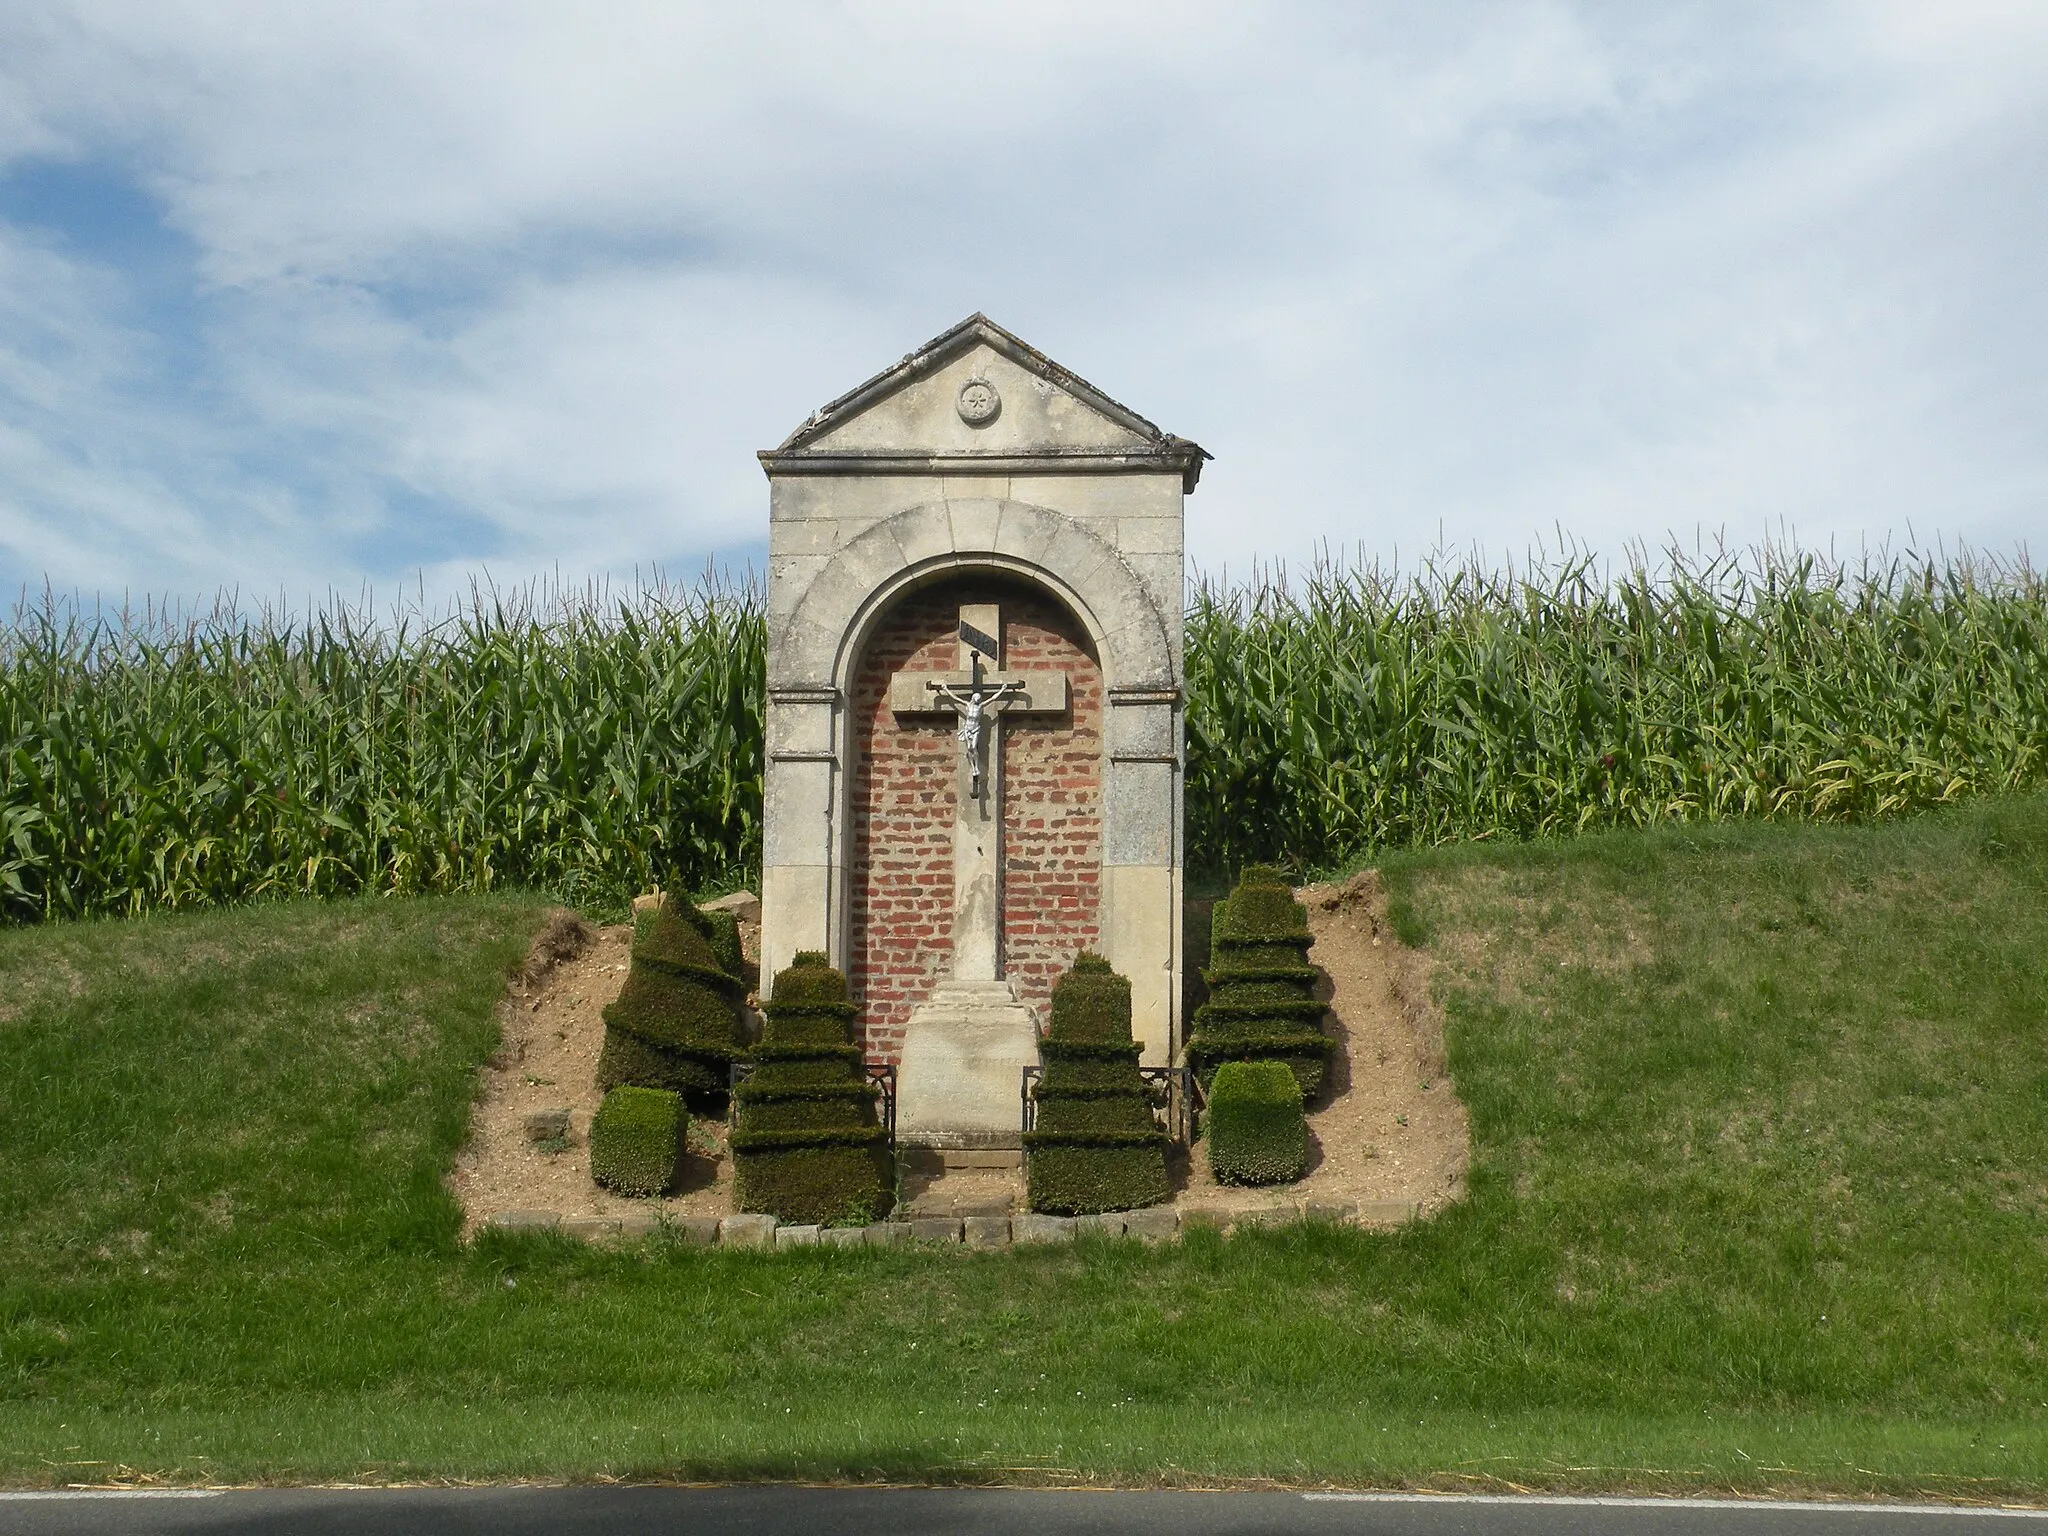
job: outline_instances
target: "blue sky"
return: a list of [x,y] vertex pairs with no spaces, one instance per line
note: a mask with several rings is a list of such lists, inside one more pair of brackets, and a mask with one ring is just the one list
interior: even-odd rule
[[454,593],[485,572],[501,582],[759,562],[767,496],[753,456],[823,403],[977,308],[1216,458],[1189,504],[1190,553],[1207,570],[1308,559],[1324,544],[1410,561],[1439,547],[1513,557],[1563,538],[1612,558],[1634,543],[1794,536],[1809,546],[2048,548],[2048,8],[2036,3],[1397,4],[633,5],[44,4],[15,0],[0,15],[0,581],[108,594]]

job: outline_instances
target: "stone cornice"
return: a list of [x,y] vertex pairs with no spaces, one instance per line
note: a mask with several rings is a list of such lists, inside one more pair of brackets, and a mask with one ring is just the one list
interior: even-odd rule
[[757,456],[769,478],[787,475],[987,475],[1180,473],[1185,494],[1195,490],[1207,454],[1196,445],[1181,439],[1171,439],[1157,448],[1113,450],[1078,448],[1039,450],[1026,454],[984,454],[980,453],[912,454],[834,450],[761,450]]

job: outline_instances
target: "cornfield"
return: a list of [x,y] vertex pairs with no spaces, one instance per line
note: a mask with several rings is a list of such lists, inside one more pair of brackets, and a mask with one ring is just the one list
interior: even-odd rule
[[1255,859],[1326,868],[1381,847],[1484,838],[1531,839],[1609,827],[1741,817],[1876,818],[2029,783],[2041,775],[2048,738],[2048,586],[2024,564],[1912,558],[1848,567],[1768,547],[1749,556],[1669,554],[1655,578],[1640,566],[1616,581],[1578,557],[1520,576],[1468,566],[1430,567],[1403,581],[1372,567],[1321,564],[1297,590],[1281,579],[1196,588],[1188,621],[1188,843],[1195,862],[1229,870]]
[[604,906],[656,884],[698,887],[759,859],[764,629],[757,593],[707,583],[693,590],[648,586],[617,600],[601,590],[480,595],[436,621],[414,608],[384,621],[340,603],[297,622],[220,605],[201,619],[90,616],[51,600],[18,610],[0,655],[0,908],[12,920],[240,900],[270,894],[411,893],[528,885]]
[[[1609,578],[1581,559],[1522,574],[1435,566],[1403,580],[1373,566],[1322,565],[1302,580],[1197,585],[1188,614],[1188,844],[1194,865],[1228,871],[1254,859],[1323,868],[1382,847],[1733,817],[1875,818],[2036,781],[2048,741],[2048,586],[2026,566],[1914,559],[1852,569],[1770,550]],[[13,921],[302,894],[401,893],[527,885],[600,908],[654,885],[701,889],[759,868],[765,628],[757,587],[700,586],[479,595],[440,617],[415,608],[381,619],[342,603],[295,620],[221,604],[204,617],[101,616],[49,599],[19,608],[0,641],[0,913]]]

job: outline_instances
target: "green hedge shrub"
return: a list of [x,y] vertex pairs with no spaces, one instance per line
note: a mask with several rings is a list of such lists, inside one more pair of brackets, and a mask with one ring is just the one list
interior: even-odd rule
[[1282,1061],[1234,1061],[1219,1066],[1210,1091],[1206,1120],[1206,1137],[1212,1173],[1219,1184],[1260,1185],[1291,1182],[1300,1178],[1306,1169],[1307,1135],[1302,1093],[1295,1075]]
[[1325,1005],[1314,996],[1319,973],[1306,957],[1312,942],[1304,908],[1294,900],[1284,877],[1268,867],[1247,867],[1230,897],[1216,907],[1212,932],[1212,966],[1203,975],[1211,995],[1195,1012],[1187,1056],[1206,1087],[1222,1063],[1243,1060],[1282,1060],[1293,1070],[1304,1100],[1312,1100],[1322,1085],[1333,1042],[1321,1030]]
[[806,951],[776,977],[754,1071],[735,1089],[735,1198],[740,1210],[772,1214],[784,1223],[861,1224],[887,1216],[894,1199],[894,1160],[888,1132],[880,1124],[875,1106],[879,1091],[866,1080],[860,1049],[851,1043],[855,1006],[849,1001],[846,981],[822,953]]
[[720,959],[721,945],[736,951],[736,929],[731,944],[726,946],[712,917],[730,914],[703,914],[686,902],[667,900],[637,917],[629,974],[619,997],[605,1009],[606,1039],[597,1070],[597,1086],[607,1089],[622,1085],[677,1091],[698,1103],[718,1102],[727,1092],[730,1064],[745,1053],[744,984]]
[[1049,1029],[1040,1043],[1042,1073],[1036,1091],[1036,1128],[1025,1136],[1028,1198],[1032,1210],[1058,1214],[1086,1214],[1155,1205],[1172,1194],[1165,1158],[1170,1139],[1154,1124],[1148,1091],[1137,1069],[1142,1047],[1132,1039],[1130,985],[1100,957],[1084,950],[1053,988]]
[[670,1189],[687,1129],[687,1115],[680,1096],[675,1092],[627,1085],[609,1090],[590,1126],[589,1141],[592,1178],[599,1184],[627,1196],[654,1196]]

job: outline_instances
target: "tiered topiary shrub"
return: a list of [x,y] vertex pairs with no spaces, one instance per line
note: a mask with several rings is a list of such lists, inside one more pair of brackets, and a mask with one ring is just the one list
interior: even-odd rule
[[680,1097],[676,1092],[622,1085],[609,1090],[592,1122],[589,1137],[592,1176],[598,1184],[627,1196],[660,1195],[673,1185],[678,1158],[687,1132],[687,1116]]
[[763,1040],[754,1053],[756,1068],[735,1090],[735,1122],[731,1142],[735,1158],[735,1197],[739,1210],[771,1214],[783,1223],[849,1225],[876,1221],[890,1212],[894,1196],[894,1165],[889,1135],[877,1117],[878,1090],[866,1080],[861,1051],[853,1042],[854,1005],[848,1000],[847,982],[821,952],[802,952],[774,980]]
[[1025,1136],[1028,1198],[1033,1211],[1070,1215],[1129,1209],[1160,1203],[1172,1194],[1165,1160],[1170,1138],[1154,1125],[1149,1094],[1137,1068],[1143,1045],[1133,1040],[1130,984],[1097,955],[1084,951],[1053,988],[1049,1029],[1039,1044],[1043,1072],[1036,1087],[1036,1128]]
[[1301,1088],[1286,1063],[1278,1061],[1238,1061],[1221,1064],[1212,1083],[1206,1119],[1206,1137],[1211,1170],[1218,1184],[1259,1185],[1293,1182],[1301,1177],[1306,1167],[1307,1133]]
[[746,1053],[743,982],[721,963],[715,924],[686,902],[666,900],[637,918],[629,974],[619,997],[603,1011],[607,1034],[596,1074],[599,1088],[627,1085],[676,1091],[699,1103],[721,1099],[728,1087],[730,1063]]
[[745,992],[752,992],[758,988],[758,968],[745,958],[737,917],[729,910],[699,910],[699,914],[705,922],[713,953],[722,969],[737,980]]
[[1283,1060],[1292,1070],[1305,1100],[1313,1099],[1322,1084],[1333,1043],[1320,1027],[1325,1005],[1314,996],[1318,973],[1306,956],[1312,943],[1303,906],[1295,901],[1284,877],[1270,867],[1247,867],[1230,897],[1216,908],[1212,932],[1212,966],[1203,974],[1211,996],[1196,1012],[1186,1054],[1207,1088],[1222,1063],[1245,1060]]

